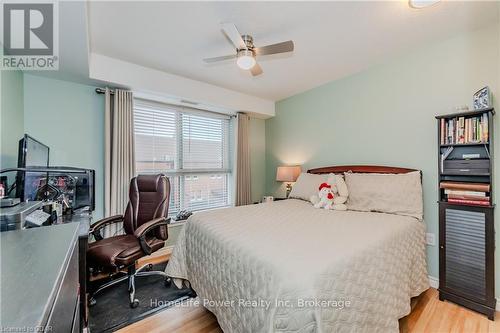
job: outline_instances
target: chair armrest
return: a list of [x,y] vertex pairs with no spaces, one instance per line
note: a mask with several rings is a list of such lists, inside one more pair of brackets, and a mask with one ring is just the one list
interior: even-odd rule
[[90,226],[89,233],[93,234],[96,240],[102,240],[102,237],[99,232],[102,228],[110,224],[118,223],[123,221],[124,217],[121,215],[117,215],[109,217],[99,220]]
[[164,225],[168,225],[170,221],[170,218],[161,217],[147,222],[143,224],[138,228],[134,231],[134,236],[138,238],[140,242],[140,245],[143,251],[148,255],[152,253],[152,249],[146,241],[146,234],[151,230]]

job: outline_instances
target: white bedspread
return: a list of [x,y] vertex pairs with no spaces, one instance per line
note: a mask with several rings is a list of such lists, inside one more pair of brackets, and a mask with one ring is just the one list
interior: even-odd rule
[[418,295],[429,287],[426,268],[424,224],[414,218],[380,213],[329,211],[315,209],[307,202],[292,199],[276,202],[217,210],[194,214],[183,229],[166,270],[167,275],[189,281],[206,307],[216,315],[222,330],[229,332],[398,332],[398,319],[410,313],[410,298]]

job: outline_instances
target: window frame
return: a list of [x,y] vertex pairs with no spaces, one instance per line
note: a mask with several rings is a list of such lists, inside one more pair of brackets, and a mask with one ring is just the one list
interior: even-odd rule
[[[162,109],[175,112],[175,122],[176,124],[175,137],[176,154],[174,162],[174,169],[143,171],[136,170],[136,174],[152,174],[160,172],[171,178],[177,178],[178,184],[179,205],[178,210],[173,212],[169,208],[169,216],[173,216],[179,211],[187,209],[191,211],[200,211],[228,207],[233,205],[234,201],[233,195],[234,177],[234,142],[235,140],[233,119],[236,115],[218,113],[214,112],[149,100],[135,97],[133,108],[135,121],[135,115],[136,105],[141,105],[145,107]],[[217,168],[202,168],[198,169],[194,168],[184,168],[184,149],[183,145],[184,141],[183,126],[183,114],[195,115],[215,119],[219,118],[227,121],[227,128],[223,130],[224,137],[223,140],[227,140],[227,144],[223,142],[223,164],[227,167]],[[214,175],[216,179],[220,179],[224,174],[226,177],[226,192],[227,196],[225,205],[217,206],[194,210],[189,209],[189,201],[186,197],[186,176],[196,176],[198,175]],[[137,135],[134,127],[134,140]],[[137,159],[135,162],[137,167]]]

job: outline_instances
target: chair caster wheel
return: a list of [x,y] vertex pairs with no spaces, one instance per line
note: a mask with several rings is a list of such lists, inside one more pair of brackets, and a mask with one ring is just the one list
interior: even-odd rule
[[134,299],[134,300],[131,304],[130,302],[130,307],[133,308],[134,308],[138,307],[139,303],[139,300],[138,299]]
[[169,287],[172,285],[172,281],[171,278],[165,278],[164,281],[164,286],[168,288]]
[[90,307],[94,306],[97,302],[95,298],[91,298],[89,301],[89,305]]

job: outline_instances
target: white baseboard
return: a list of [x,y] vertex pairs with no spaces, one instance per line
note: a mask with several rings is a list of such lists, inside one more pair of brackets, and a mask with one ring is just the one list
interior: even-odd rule
[[428,275],[430,287],[435,288],[433,289],[438,289],[439,287],[439,279],[435,277],[429,275],[429,277]]

